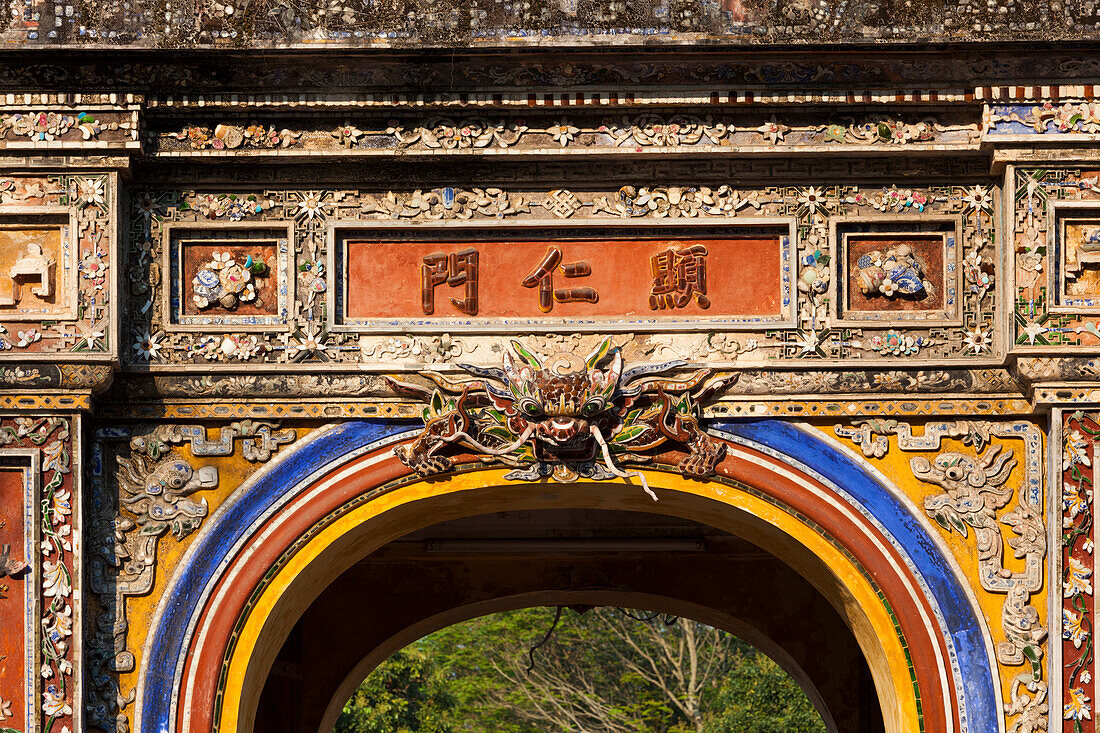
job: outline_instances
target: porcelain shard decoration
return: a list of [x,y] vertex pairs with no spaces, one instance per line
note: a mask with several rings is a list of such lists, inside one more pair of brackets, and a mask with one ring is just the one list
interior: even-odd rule
[[218,305],[227,310],[235,309],[239,303],[251,302],[257,299],[258,291],[262,290],[264,281],[262,277],[267,271],[267,264],[261,259],[254,259],[252,255],[247,255],[242,263],[229,252],[213,252],[211,259],[201,265],[192,281],[193,291],[192,300],[201,311]]
[[[950,535],[956,533],[973,546],[977,561],[977,580],[983,590],[1001,596],[1001,637],[994,646],[998,663],[1007,668],[1024,666],[1024,671],[1012,672],[1004,706],[1005,716],[1013,719],[1006,729],[1012,733],[1031,733],[1047,729],[1049,683],[1045,672],[1048,629],[1034,599],[1043,592],[1048,548],[1048,528],[1044,518],[1044,460],[1042,432],[1027,422],[999,422],[976,420],[925,423],[922,434],[915,432],[911,424],[893,419],[874,419],[834,427],[835,435],[852,441],[868,459],[880,460],[889,453],[894,435],[898,450],[927,453],[909,460],[914,479],[943,491],[923,498],[923,511]],[[941,443],[947,438],[968,446],[966,450],[944,450]],[[995,439],[1022,440],[1023,446],[1010,448]],[[1006,526],[1011,532],[1006,538],[1001,530]],[[1022,477],[1013,478],[1022,466]]]
[[873,250],[860,256],[857,261],[859,286],[864,295],[869,296],[880,294],[888,298],[898,296],[923,297],[926,292],[934,291],[934,286],[925,277],[922,264],[914,254],[910,246],[903,244],[884,251]]
[[688,452],[676,465],[685,476],[709,477],[725,455],[725,446],[708,435],[699,424],[699,398],[726,385],[732,377],[701,369],[681,380],[665,375],[686,362],[680,360],[625,368],[621,351],[606,338],[585,360],[570,352],[539,357],[514,340],[501,367],[460,366],[476,378],[457,382],[434,372],[423,373],[438,386],[434,389],[389,378],[395,388],[421,396],[428,404],[422,412],[425,428],[413,443],[395,448],[396,457],[422,477],[449,471],[455,463],[446,453],[458,448],[474,452],[482,462],[499,462],[515,468],[507,478],[531,481],[546,478],[568,482],[581,478],[637,478],[656,500],[640,472],[624,470],[621,465],[651,461],[651,451],[667,444],[678,445]]

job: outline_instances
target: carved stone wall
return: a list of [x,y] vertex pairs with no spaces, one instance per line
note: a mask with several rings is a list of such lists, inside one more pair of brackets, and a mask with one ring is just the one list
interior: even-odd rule
[[[147,647],[168,614],[161,597],[210,537],[212,519],[331,431],[422,432],[395,463],[448,480],[477,461],[506,464],[519,491],[532,479],[629,482],[650,469],[707,478],[739,443],[718,441],[716,424],[791,426],[842,450],[845,467],[876,479],[953,566],[981,620],[990,676],[999,682],[997,715],[1007,733],[1093,731],[1093,473],[1100,401],[1100,122],[1095,48],[957,45],[942,53],[908,46],[737,51],[739,44],[916,37],[946,40],[1092,37],[1092,10],[1083,6],[910,6],[564,3],[550,5],[407,8],[214,4],[147,10],[140,7],[26,5],[0,23],[0,36],[21,46],[0,53],[0,625],[23,633],[0,635],[0,726],[28,732],[139,731]],[[304,42],[377,49],[365,54],[287,47]],[[224,46],[183,56],[138,46]],[[555,441],[592,450],[581,457],[546,450]]]

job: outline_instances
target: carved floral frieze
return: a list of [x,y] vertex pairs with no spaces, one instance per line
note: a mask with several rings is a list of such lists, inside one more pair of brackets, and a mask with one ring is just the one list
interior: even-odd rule
[[30,110],[0,113],[0,147],[15,147],[12,143],[55,144],[68,147],[78,146],[85,141],[94,141],[128,147],[137,145],[139,124],[136,110],[120,111],[115,109],[105,110],[90,108],[79,110],[54,109]]
[[[712,325],[702,345],[698,334],[663,332],[658,321],[639,330],[626,348],[673,358],[699,355],[699,347],[715,365],[747,365],[786,361],[889,363],[894,360],[994,360],[1001,349],[995,327],[998,296],[994,189],[985,186],[885,187],[826,186],[751,188],[733,186],[652,186],[628,184],[608,191],[515,190],[487,187],[378,191],[357,189],[216,191],[174,190],[136,192],[127,265],[129,359],[157,366],[214,362],[229,366],[251,364],[355,364],[383,370],[397,364],[413,369],[428,363],[452,371],[456,359],[489,365],[499,359],[499,339],[478,335],[460,324],[430,333],[384,334],[340,326],[332,308],[343,263],[332,250],[331,228],[353,229],[355,222],[425,224],[449,222],[486,226],[483,237],[511,225],[531,228],[565,220],[579,228],[590,222],[665,220],[751,226],[760,221],[789,222],[795,234],[790,268],[795,285],[789,295],[794,327],[732,329]],[[170,329],[161,266],[167,231],[180,226],[217,228],[223,224],[292,227],[295,244],[286,281],[271,284],[295,295],[279,328],[234,328],[227,313],[219,330],[218,316],[207,319],[203,336]],[[930,281],[943,282],[943,271],[957,272],[952,317],[931,327],[924,313],[897,312],[879,323],[847,324],[830,313],[829,303],[837,298],[836,247],[828,222],[837,217],[877,217],[885,215],[920,229],[948,219],[958,224],[957,242],[937,272],[921,272]],[[550,338],[571,338],[566,322],[555,337],[536,335],[533,348],[552,351]],[[546,331],[546,325],[533,321],[515,326],[515,332]]]
[[1057,102],[1046,100],[1036,105],[999,105],[987,106],[983,116],[983,130],[989,136],[1016,134],[1049,135],[1092,134],[1100,133],[1100,104],[1093,100],[1067,101]]
[[386,153],[425,151],[476,151],[490,149],[592,150],[600,148],[617,149],[630,148],[640,152],[650,148],[735,147],[793,148],[811,146],[862,146],[967,145],[978,141],[980,132],[978,123],[942,122],[934,117],[906,119],[886,116],[807,122],[799,120],[755,119],[683,114],[665,115],[649,114],[597,118],[568,115],[537,119],[473,117],[463,118],[434,117],[421,120],[364,120],[328,128],[292,129],[275,124],[236,124],[229,122],[156,133],[155,144],[158,153],[238,150],[242,152],[292,150]]
[[1063,412],[1061,430],[1061,463],[1059,473],[1062,479],[1061,577],[1061,617],[1064,697],[1062,709],[1065,733],[1082,733],[1094,731],[1093,709],[1096,695],[1095,668],[1095,621],[1094,570],[1095,474],[1100,442],[1100,417],[1096,411]]

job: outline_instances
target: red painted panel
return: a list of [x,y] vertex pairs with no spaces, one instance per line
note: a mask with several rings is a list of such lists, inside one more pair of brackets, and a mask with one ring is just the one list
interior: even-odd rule
[[[0,567],[0,728],[24,729],[26,725],[25,692],[26,672],[24,668],[25,646],[24,622],[26,610],[24,583],[30,582],[26,571],[11,577]],[[21,563],[26,561],[23,514],[24,508],[24,479],[22,470],[4,467],[0,472],[0,548],[10,545],[8,562]],[[0,550],[0,563],[4,555]]]
[[[579,318],[709,316],[778,316],[781,312],[781,241],[779,236],[760,238],[657,238],[642,240],[594,239],[550,241],[347,241],[346,317],[353,319],[448,317],[552,317]],[[651,307],[655,278],[653,258],[671,250],[682,253],[692,247],[705,248],[704,298],[690,294],[681,305]],[[477,313],[451,301],[464,301],[470,293],[469,258],[447,268],[441,264],[439,274],[451,276],[451,284],[442,281],[431,289],[434,313],[425,312],[424,259],[436,253],[448,254],[477,250]],[[553,269],[552,290],[561,291],[588,288],[598,293],[598,301],[563,302],[559,297],[540,308],[540,286],[528,279],[552,249],[560,250],[560,264]],[[590,266],[590,274],[583,268],[569,268],[580,261]],[[682,284],[673,291],[684,294]]]

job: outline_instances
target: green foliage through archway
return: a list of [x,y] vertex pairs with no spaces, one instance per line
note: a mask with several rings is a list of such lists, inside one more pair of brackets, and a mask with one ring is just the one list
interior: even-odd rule
[[555,608],[532,608],[481,617],[440,630],[395,653],[372,672],[346,704],[336,726],[336,733],[647,733],[732,733],[825,732],[823,721],[798,684],[771,659],[731,635],[698,622],[612,608],[596,608],[580,614],[567,609],[545,643],[531,651],[547,634],[557,613]]

